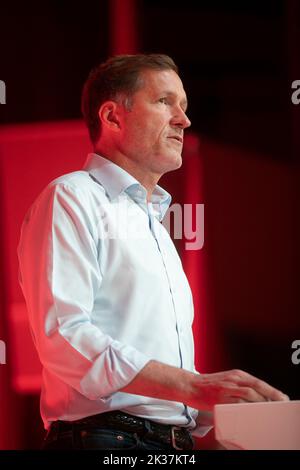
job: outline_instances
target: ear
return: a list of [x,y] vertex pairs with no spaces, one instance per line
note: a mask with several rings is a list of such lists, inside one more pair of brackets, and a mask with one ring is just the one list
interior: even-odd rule
[[100,121],[101,121],[102,125],[112,130],[116,131],[120,129],[120,106],[114,101],[105,101],[101,106],[98,113]]

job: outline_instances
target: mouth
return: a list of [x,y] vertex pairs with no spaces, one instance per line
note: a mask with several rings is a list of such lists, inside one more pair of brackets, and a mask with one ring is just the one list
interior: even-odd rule
[[177,135],[176,136],[174,135],[175,136],[171,136],[167,137],[178,142],[181,144],[183,144],[183,138]]

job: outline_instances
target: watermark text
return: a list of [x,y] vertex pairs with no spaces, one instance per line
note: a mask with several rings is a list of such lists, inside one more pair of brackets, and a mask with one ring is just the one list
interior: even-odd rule
[[2,80],[0,80],[0,104],[6,104],[6,86],[4,81]]
[[[156,237],[157,224],[160,219],[160,209],[159,205],[153,204],[152,209],[148,207],[148,221],[144,222],[141,218],[141,213],[137,218],[136,206],[125,197],[119,197],[119,203],[114,206],[113,211],[111,205],[101,205],[98,210],[98,216],[99,220],[98,227],[98,235],[101,240],[112,239],[128,239],[135,240],[142,239],[146,240],[149,236],[151,230]],[[185,242],[185,250],[201,250],[204,244],[204,204],[182,204],[174,203],[169,208],[163,219],[162,224],[172,239],[183,239]]]
[[294,91],[291,96],[291,100],[294,105],[298,105],[300,102],[300,80],[294,80],[291,86]]
[[4,341],[0,340],[0,365],[2,365],[6,364],[6,345]]
[[291,359],[293,364],[296,365],[300,364],[300,340],[294,340],[291,346],[293,350],[294,348],[295,350],[292,354]]

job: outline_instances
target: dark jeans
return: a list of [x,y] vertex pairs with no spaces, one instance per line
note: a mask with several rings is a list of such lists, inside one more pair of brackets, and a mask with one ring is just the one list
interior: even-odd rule
[[89,449],[108,450],[130,450],[139,449],[153,451],[157,450],[174,451],[174,449],[171,445],[165,444],[151,440],[145,436],[145,437],[138,436],[134,433],[126,432],[115,429],[109,429],[101,427],[85,427],[74,425],[71,430],[65,431],[50,430],[46,436],[42,448],[44,450],[85,450]]

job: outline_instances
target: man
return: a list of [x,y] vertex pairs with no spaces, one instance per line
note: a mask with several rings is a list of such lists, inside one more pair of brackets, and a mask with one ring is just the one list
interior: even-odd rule
[[170,203],[170,195],[157,185],[162,174],[180,168],[184,131],[191,124],[186,114],[187,98],[175,64],[169,56],[153,54],[114,57],[92,71],[84,87],[82,101],[83,113],[94,148],[82,170],[62,176],[49,184],[32,206],[24,221],[19,248],[20,280],[27,304],[33,336],[43,367],[43,384],[41,398],[41,413],[48,432],[44,448],[89,448],[102,449],[133,448],[172,450],[192,448],[191,430],[203,435],[209,428],[211,412],[215,404],[245,401],[287,400],[285,395],[264,382],[240,370],[201,375],[195,370],[192,332],[193,310],[190,289],[172,241],[160,222]]

